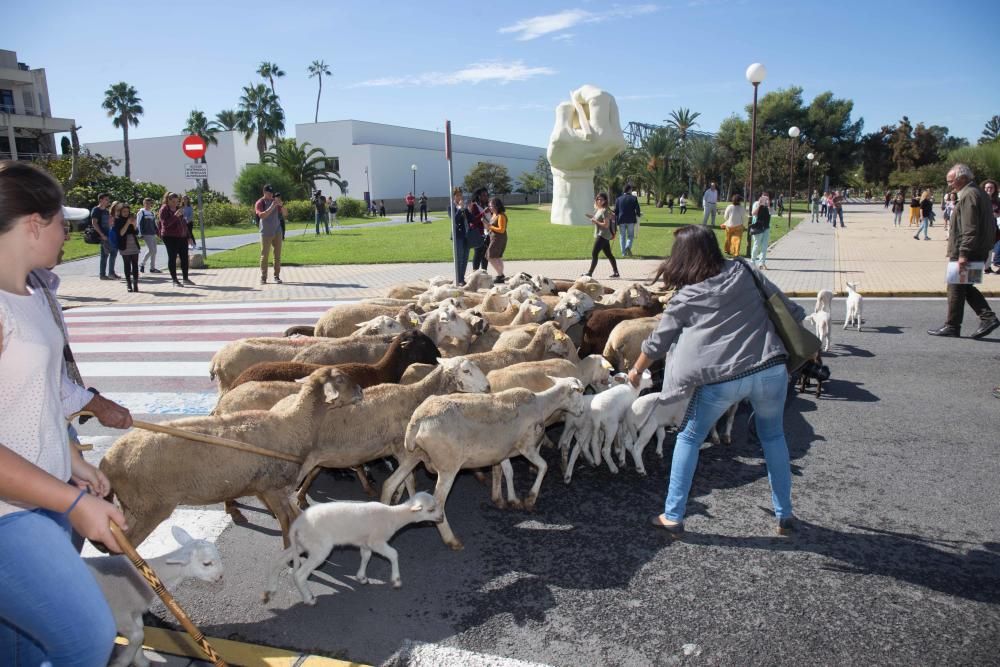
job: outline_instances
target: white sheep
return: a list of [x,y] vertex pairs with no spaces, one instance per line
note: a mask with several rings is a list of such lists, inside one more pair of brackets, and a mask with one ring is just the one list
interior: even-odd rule
[[[623,373],[614,377],[620,383],[606,391],[597,395],[591,400],[590,413],[592,424],[592,434],[590,446],[595,460],[603,459],[613,474],[617,474],[618,469],[613,460],[611,452],[613,443],[618,436],[620,426],[629,408],[643,390],[652,387],[652,377],[648,370],[643,372],[639,387],[634,387]],[[571,477],[572,469],[581,447],[586,445],[578,439],[570,456],[566,475]],[[619,439],[619,461],[623,466],[625,455],[624,447]]]
[[416,326],[419,326],[420,321],[416,314],[411,312],[412,319],[408,319],[409,327],[398,321],[398,318],[382,315],[376,317],[371,320],[357,324],[355,332],[350,335],[351,339],[363,336],[382,335],[396,335]]
[[[112,611],[117,631],[128,640],[128,646],[119,650],[110,663],[110,667],[123,667],[127,665],[147,667],[150,663],[141,650],[144,637],[143,614],[147,612],[157,596],[125,555],[84,558],[85,563],[102,591]],[[205,540],[195,540],[179,526],[173,526],[172,533],[180,548],[163,556],[146,559],[167,590],[173,589],[185,579],[193,578],[212,583],[220,582],[224,573],[221,557],[215,545]]]
[[[575,378],[559,378],[551,388],[537,394],[525,389],[514,389],[496,394],[466,394],[430,397],[415,410],[407,426],[404,444],[405,451],[397,469],[384,483],[381,500],[386,503],[419,463],[425,461],[438,472],[434,496],[444,511],[444,506],[455,478],[461,469],[501,465],[512,456],[522,455],[538,469],[535,481],[524,503],[524,507],[530,510],[534,507],[548,465],[539,452],[544,425],[555,412],[578,414],[582,411],[582,384]],[[453,549],[461,549],[462,545],[451,530],[445,514],[438,528],[443,540]],[[512,502],[518,502],[511,479],[508,477],[508,492]]]
[[585,387],[592,386],[598,393],[609,387],[611,366],[601,355],[588,355],[577,364],[565,359],[550,359],[520,363],[492,371],[486,375],[493,393],[517,387],[529,389],[533,391],[541,391],[552,386],[556,377],[577,377]]
[[356,579],[361,585],[369,582],[365,572],[373,551],[391,561],[391,583],[394,588],[401,588],[397,551],[387,544],[392,536],[406,525],[424,521],[440,522],[443,518],[443,509],[430,494],[422,492],[416,494],[403,504],[391,506],[377,502],[352,502],[336,501],[314,505],[304,511],[292,524],[290,546],[281,553],[268,578],[267,587],[263,594],[263,600],[266,604],[277,587],[278,576],[290,561],[293,580],[306,605],[315,605],[316,599],[307,586],[307,579],[313,571],[322,564],[335,546],[358,546],[361,552],[361,560]]
[[856,325],[858,331],[861,331],[863,296],[857,291],[858,283],[848,282],[846,284],[848,291],[846,302],[846,309],[844,325],[845,331],[852,323]]
[[422,294],[417,297],[417,305],[423,307],[438,305],[441,302],[449,298],[456,299],[461,299],[465,293],[463,289],[448,285],[432,287]]

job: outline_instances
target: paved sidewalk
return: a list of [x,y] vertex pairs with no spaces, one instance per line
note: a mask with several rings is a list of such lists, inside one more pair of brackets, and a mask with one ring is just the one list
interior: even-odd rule
[[[943,296],[946,242],[941,224],[931,229],[931,241],[913,240],[914,227],[892,227],[892,215],[879,204],[861,204],[845,207],[846,227],[834,229],[824,223],[804,222],[770,248],[767,275],[791,296],[812,296],[822,289],[831,289],[840,295],[846,291],[845,281],[858,281],[861,293],[871,296]],[[181,302],[336,299],[353,299],[382,295],[393,284],[453,273],[450,262],[358,265],[290,266],[283,267],[284,285],[260,285],[258,268],[192,270],[191,277],[196,287],[174,288],[168,274],[142,275],[139,293],[127,293],[123,282],[97,280],[95,257],[58,266],[57,271],[63,280],[59,298],[68,306],[120,303],[127,304]],[[575,278],[589,267],[589,258],[574,260],[525,260],[505,262],[508,276],[523,271],[558,278]],[[602,257],[596,277],[612,285],[647,280],[654,274],[659,260],[620,259],[621,281],[606,280],[611,268]],[[256,234],[208,239],[210,254],[258,240]],[[981,291],[992,297],[1000,296],[1000,276],[988,275]],[[369,225],[406,224],[401,219]]]

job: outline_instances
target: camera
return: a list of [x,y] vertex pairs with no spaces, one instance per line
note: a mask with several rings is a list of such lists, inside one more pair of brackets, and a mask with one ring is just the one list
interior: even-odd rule
[[318,189],[313,189],[312,194],[312,198],[314,201],[319,200],[322,196],[322,191]]

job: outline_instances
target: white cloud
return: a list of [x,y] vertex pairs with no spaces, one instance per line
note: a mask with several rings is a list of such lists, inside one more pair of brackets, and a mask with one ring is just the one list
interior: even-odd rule
[[[554,14],[537,16],[521,20],[514,24],[500,28],[499,32],[503,34],[509,33],[516,34],[515,39],[519,41],[533,40],[546,35],[563,31],[578,25],[586,23],[599,23],[614,18],[629,18],[634,16],[656,12],[659,8],[651,3],[632,7],[617,7],[604,12],[593,12],[582,9],[570,9]],[[554,39],[565,39],[569,37],[559,36]]]
[[564,33],[553,37],[553,41],[566,41],[571,40],[575,37],[574,33]]
[[403,77],[383,77],[352,84],[350,87],[424,86],[475,84],[487,82],[506,84],[515,81],[523,81],[538,76],[555,74],[556,71],[548,67],[528,67],[521,61],[503,62],[499,60],[472,64],[452,72],[429,72]]

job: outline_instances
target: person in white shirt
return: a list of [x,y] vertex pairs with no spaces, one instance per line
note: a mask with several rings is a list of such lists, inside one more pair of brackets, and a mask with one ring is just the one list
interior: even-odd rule
[[68,230],[64,223],[67,213],[74,219],[86,218],[87,210],[63,208],[61,187],[49,174],[25,162],[0,162],[0,410],[6,416],[0,422],[0,646],[5,656],[17,656],[16,665],[106,665],[116,638],[114,619],[103,594],[71,542],[70,529],[117,552],[121,551],[109,527],[112,521],[127,529],[123,513],[102,498],[110,491],[108,479],[69,445],[66,417],[82,409],[93,412],[102,424],[114,428],[129,428],[133,422],[128,411],[73,382],[67,374],[71,356],[64,354],[66,345],[58,303],[51,294],[59,280],[48,269],[58,262]]
[[[709,187],[705,192],[703,196],[702,205],[704,211],[703,216],[702,225],[706,225],[710,224],[714,227],[716,223],[716,216],[718,197],[718,190],[715,182],[711,182]],[[709,216],[711,216],[711,223],[709,223]]]

